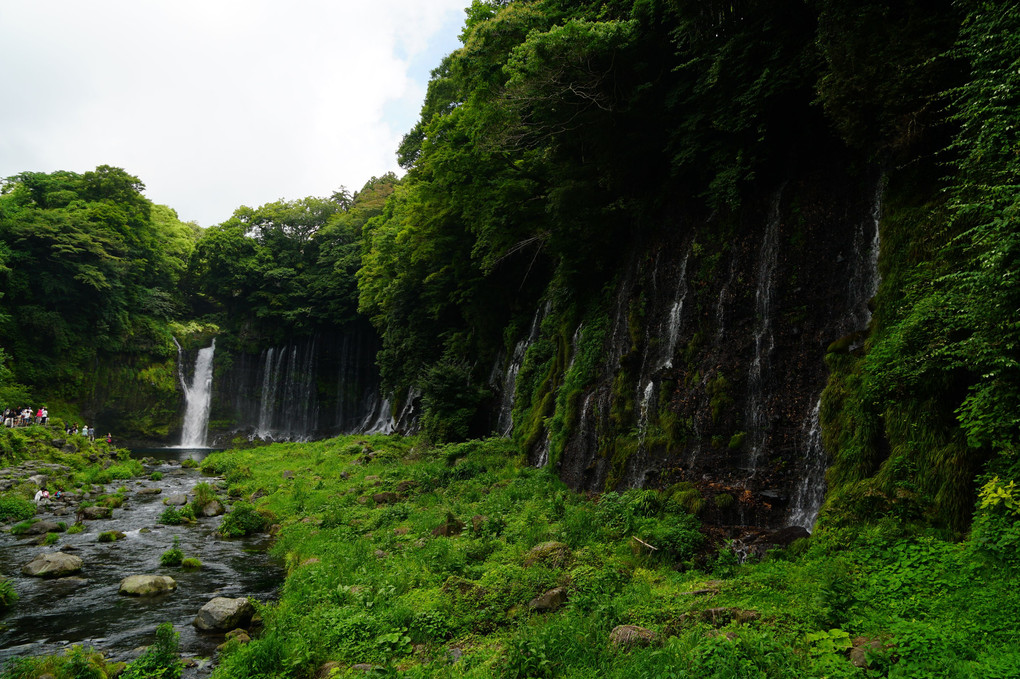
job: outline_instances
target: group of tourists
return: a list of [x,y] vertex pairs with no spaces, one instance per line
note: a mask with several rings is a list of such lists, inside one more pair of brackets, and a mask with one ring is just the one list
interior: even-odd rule
[[13,408],[8,408],[3,411],[3,425],[9,428],[20,426],[26,426],[33,423],[46,425],[48,418],[48,410],[44,407],[39,408],[33,416],[33,409],[27,407],[20,410]]
[[[6,408],[3,412],[3,426],[10,428],[26,426],[33,424],[46,425],[48,421],[48,411],[46,407],[41,407],[33,413],[33,408],[18,409],[14,408]],[[81,435],[94,442],[96,436],[95,428],[83,423],[80,427],[77,423],[68,423],[64,426],[66,435]],[[106,437],[106,442],[112,445],[112,434],[108,433]]]

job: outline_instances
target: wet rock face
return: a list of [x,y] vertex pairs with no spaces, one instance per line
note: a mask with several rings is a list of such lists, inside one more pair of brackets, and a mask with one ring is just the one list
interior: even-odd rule
[[[837,166],[813,169],[747,202],[743,212],[721,224],[688,215],[674,217],[681,227],[653,241],[639,244],[621,261],[621,271],[602,335],[596,376],[571,396],[575,422],[561,450],[549,451],[549,436],[538,436],[529,458],[534,465],[557,459],[557,472],[571,488],[601,492],[636,487],[667,488],[679,482],[694,483],[706,503],[700,518],[710,524],[781,528],[795,507],[799,481],[814,471],[807,459],[811,418],[827,378],[825,350],[836,339],[867,326],[867,303],[876,280],[871,274],[879,201],[875,178],[849,177]],[[571,341],[564,369],[588,339],[583,326]]]
[[216,597],[202,607],[193,621],[193,625],[200,630],[213,631],[225,631],[246,626],[254,614],[254,609],[247,598],[234,598]]
[[81,571],[83,567],[83,562],[81,558],[61,552],[39,554],[22,568],[22,574],[33,577],[56,578],[74,574]]

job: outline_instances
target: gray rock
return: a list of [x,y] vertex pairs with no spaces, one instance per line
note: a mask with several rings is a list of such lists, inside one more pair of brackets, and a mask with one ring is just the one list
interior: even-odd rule
[[162,488],[141,488],[136,491],[136,495],[156,495],[162,493]]
[[33,577],[61,577],[74,574],[81,571],[83,567],[83,562],[81,558],[60,552],[40,554],[22,568],[22,574]]
[[557,609],[565,603],[567,599],[567,592],[565,588],[561,587],[557,587],[546,592],[529,602],[528,607],[533,610],[540,611],[552,611]]
[[627,649],[635,647],[647,646],[655,642],[658,636],[654,631],[641,627],[633,625],[621,625],[614,628],[610,634],[610,641],[613,646],[617,648]]
[[192,625],[201,630],[231,630],[238,627],[243,627],[249,623],[254,613],[254,608],[246,598],[236,598],[216,597],[203,606],[194,619]]
[[25,530],[24,535],[41,535],[52,532],[62,532],[64,529],[59,526],[56,522],[45,520],[41,520],[32,524]]
[[132,575],[123,579],[120,584],[119,593],[134,596],[153,596],[176,590],[177,584],[172,577],[161,575]]
[[571,558],[571,551],[567,545],[560,542],[550,541],[534,546],[526,555],[524,564],[526,567],[538,563],[542,563],[554,567],[562,567]]
[[169,495],[162,500],[165,505],[178,506],[182,506],[188,503],[187,495],[182,493],[177,493]]
[[213,517],[221,515],[225,513],[225,508],[218,500],[212,500],[203,507],[201,511],[201,514],[206,517]]
[[112,515],[112,509],[108,507],[94,505],[85,508],[80,511],[84,519],[90,520],[103,519],[109,519]]

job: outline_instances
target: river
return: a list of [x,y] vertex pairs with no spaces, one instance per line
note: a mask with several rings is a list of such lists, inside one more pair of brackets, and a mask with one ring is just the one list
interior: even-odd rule
[[[157,457],[157,464],[147,466],[147,472],[160,471],[164,477],[156,482],[145,478],[109,483],[104,490],[110,493],[125,485],[129,499],[106,520],[85,521],[86,530],[78,534],[60,533],[57,544],[44,548],[37,544],[38,537],[14,536],[8,531],[0,533],[0,572],[11,580],[19,597],[14,606],[0,616],[0,662],[15,656],[60,653],[74,643],[93,647],[114,661],[135,658],[137,648],[152,643],[156,625],[169,621],[180,634],[181,651],[185,657],[209,658],[223,639],[222,635],[199,633],[190,623],[200,608],[215,596],[250,597],[260,601],[272,600],[283,577],[282,567],[267,554],[268,536],[226,540],[214,534],[222,517],[200,518],[195,525],[163,526],[156,521],[166,507],[161,500],[171,494],[189,492],[198,483],[219,481],[179,465],[184,458],[201,459],[206,451],[179,449],[137,452],[136,457]],[[23,576],[20,569],[38,553],[60,549],[80,557],[85,565],[78,578],[50,580]],[[117,594],[121,579],[134,574],[170,575],[179,584],[175,592],[155,597],[141,598]],[[160,555],[172,547],[175,535],[186,557],[198,557],[204,566],[194,571],[160,566]],[[125,533],[127,537],[112,543],[98,543],[98,533],[111,530]],[[40,513],[37,518],[74,523],[73,511],[68,517]],[[142,488],[161,488],[158,495],[137,494]]]

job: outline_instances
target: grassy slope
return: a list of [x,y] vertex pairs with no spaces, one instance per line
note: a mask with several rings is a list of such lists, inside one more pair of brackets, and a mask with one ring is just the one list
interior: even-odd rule
[[[596,501],[571,493],[549,473],[523,467],[506,440],[489,440],[418,452],[409,438],[349,437],[307,444],[288,444],[216,454],[206,459],[205,467],[227,476],[234,498],[251,498],[281,526],[276,547],[289,572],[278,603],[264,608],[265,630],[252,644],[229,651],[215,673],[218,679],[266,676],[313,676],[326,662],[335,662],[333,676],[346,676],[354,663],[374,663],[383,675],[415,677],[835,677],[852,676],[1011,677],[1020,673],[1020,598],[1016,578],[983,558],[970,544],[901,536],[895,523],[822,534],[756,564],[739,566],[726,551],[695,558],[699,538],[681,504],[651,490],[605,495]],[[627,652],[612,648],[609,632],[619,624],[636,624],[658,631],[661,643]],[[878,653],[867,672],[851,665],[845,648],[859,635],[881,640],[892,648]],[[529,549],[548,540],[562,541],[572,549],[569,559],[525,565]],[[532,598],[555,586],[566,587],[570,600],[555,613],[537,613],[527,607]],[[394,491],[404,481],[414,482],[396,502],[374,503],[372,494]],[[466,525],[456,537],[432,536],[452,516]],[[634,535],[659,548],[653,555],[632,549]]]

